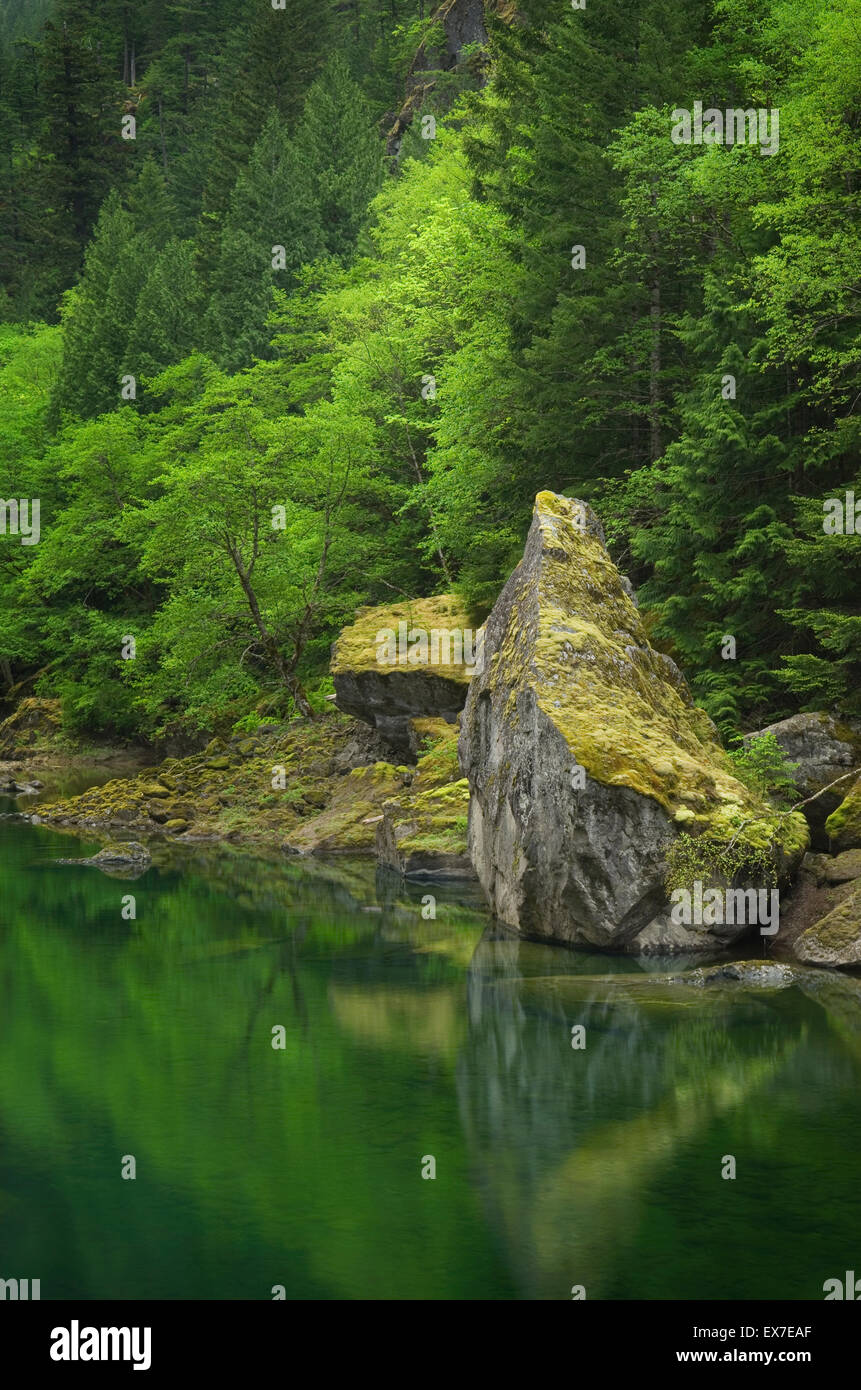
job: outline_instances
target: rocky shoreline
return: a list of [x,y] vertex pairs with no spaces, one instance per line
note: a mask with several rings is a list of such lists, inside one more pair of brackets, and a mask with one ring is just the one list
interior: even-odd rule
[[[481,632],[481,663],[467,664],[468,643],[448,642],[473,620],[453,595],[360,611],[332,648],[336,706],[318,718],[259,724],[253,733],[212,739],[204,749],[105,782],[76,796],[40,801],[28,818],[60,830],[85,831],[106,841],[105,871],[122,863],[124,845],[230,843],[261,853],[307,856],[370,856],[405,880],[479,880],[497,920],[528,938],[640,955],[720,951],[755,934],[747,918],[679,921],[670,888],[687,878],[739,898],[780,891],[781,923],[776,947],[808,965],[851,968],[861,963],[861,727],[832,713],[799,714],[765,731],[794,762],[797,808],[778,805],[742,779],[673,661],[650,644],[630,585],[611,562],[597,517],[583,504],[548,492],[539,495],[525,553]],[[36,794],[39,768],[59,756],[60,710],[56,701],[32,699],[0,726],[0,773],[7,795]],[[380,657],[379,632],[408,636],[410,649],[389,665]],[[444,649],[445,666],[428,666],[427,651]]]

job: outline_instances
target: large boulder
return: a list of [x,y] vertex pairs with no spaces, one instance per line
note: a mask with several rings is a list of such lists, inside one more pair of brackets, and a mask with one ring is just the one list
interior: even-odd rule
[[354,623],[343,630],[333,646],[331,664],[337,708],[368,723],[404,758],[415,754],[411,721],[417,718],[441,718],[453,724],[464,704],[470,680],[480,664],[482,638],[468,611],[456,596],[444,595],[386,606],[358,609]]
[[[765,809],[735,777],[707,716],[693,705],[686,683],[672,661],[650,647],[640,616],[605,548],[599,521],[585,504],[547,492],[538,495],[523,558],[503,590],[486,625],[483,669],[473,677],[461,723],[460,762],[470,784],[469,845],[474,866],[498,917],[528,936],[616,949],[639,949],[637,938],[667,913],[666,854],[679,833],[728,844],[734,837],[764,846],[780,873],[798,861],[806,846],[806,826],[799,815],[783,818],[775,839]],[[751,929],[744,922],[689,929],[674,923],[672,931],[660,930],[653,949],[677,951],[725,944]]]
[[[762,729],[759,734],[773,734],[788,760],[797,765],[794,778],[801,796],[806,798],[822,792],[803,809],[810,826],[814,848],[828,849],[828,833],[824,826],[827,818],[840,806],[851,786],[851,779],[844,776],[855,767],[861,767],[861,721],[841,718],[822,712],[798,714]],[[822,790],[836,781],[837,785],[826,791]]]

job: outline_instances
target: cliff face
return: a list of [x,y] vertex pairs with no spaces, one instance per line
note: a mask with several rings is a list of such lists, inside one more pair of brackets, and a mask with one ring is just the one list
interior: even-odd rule
[[[413,61],[407,78],[404,102],[389,131],[387,142],[388,154],[396,156],[404,133],[435,87],[434,72],[452,70],[461,60],[464,49],[474,45],[485,47],[488,42],[488,23],[493,17],[512,24],[516,15],[513,0],[444,0],[431,15],[428,26],[428,39],[422,42]],[[441,24],[445,42],[440,49],[433,46],[432,36]]]
[[485,21],[485,3],[481,0],[445,0],[437,12],[437,18],[442,20],[445,29],[450,65],[456,63],[463,47],[470,44],[486,44],[488,36]]

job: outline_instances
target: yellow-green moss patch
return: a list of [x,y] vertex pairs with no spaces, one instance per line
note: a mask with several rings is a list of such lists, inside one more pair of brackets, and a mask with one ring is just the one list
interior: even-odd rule
[[[378,639],[380,633],[391,632],[397,637],[401,623],[406,624],[407,638],[412,631],[454,633],[468,631],[474,635],[478,629],[470,614],[456,595],[446,594],[430,598],[409,600],[394,604],[357,609],[354,623],[343,630],[335,643],[331,664],[332,674],[370,670],[378,671],[420,669],[408,665],[388,666],[378,660]],[[433,663],[433,669],[446,678],[468,684],[473,670],[461,661],[443,660],[446,655],[455,656],[454,641],[446,649],[446,643],[440,643],[439,661]]]
[[415,722],[428,727],[425,731],[426,750],[419,759],[411,785],[385,806],[389,833],[394,839],[398,852],[407,855],[416,854],[467,855],[467,819],[469,800],[468,780],[461,776],[457,756],[458,728],[440,720]]
[[580,503],[546,492],[537,495],[535,512],[541,532],[543,562],[529,575],[524,570],[501,647],[493,654],[489,677],[517,691],[530,687],[541,710],[559,730],[575,758],[590,777],[603,784],[628,787],[657,801],[693,835],[709,831],[718,836],[741,834],[753,845],[774,831],[787,851],[801,841],[801,827],[795,817],[780,821],[735,776],[706,714],[692,706],[683,681],[668,660],[652,648],[637,608],[626,593],[608,553],[596,535],[578,525]]
[[828,818],[825,823],[825,829],[832,842],[834,848],[840,850],[861,847],[861,776],[851,788],[841,804]]

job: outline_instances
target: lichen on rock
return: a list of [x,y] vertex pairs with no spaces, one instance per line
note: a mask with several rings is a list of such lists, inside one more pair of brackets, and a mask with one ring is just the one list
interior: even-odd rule
[[462,720],[460,759],[471,788],[469,840],[473,861],[498,917],[529,935],[623,949],[660,913],[666,902],[666,853],[682,828],[691,837],[708,836],[717,844],[743,838],[754,855],[772,845],[777,872],[786,872],[807,848],[806,828],[798,815],[778,818],[736,778],[708,717],[695,706],[676,664],[650,646],[640,615],[604,545],[600,523],[586,504],[545,491],[538,495],[524,556],[500,596],[486,625],[484,669],[473,678]]
[[426,599],[409,600],[393,605],[359,608],[354,623],[344,629],[333,646],[330,666],[338,709],[370,724],[404,756],[411,756],[410,722],[417,717],[439,717],[453,723],[462,708],[480,649],[479,627],[457,596],[447,594]]

